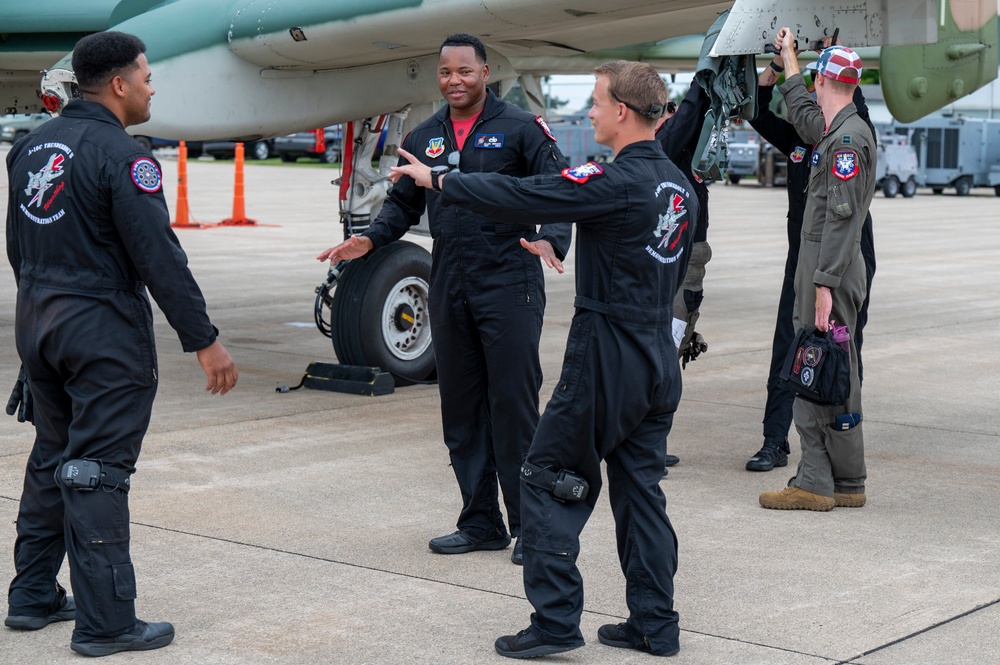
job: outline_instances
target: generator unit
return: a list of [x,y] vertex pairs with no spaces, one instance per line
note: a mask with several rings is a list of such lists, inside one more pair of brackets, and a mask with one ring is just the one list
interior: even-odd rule
[[893,125],[893,133],[905,136],[914,147],[918,157],[917,183],[921,186],[931,188],[935,194],[941,194],[947,188],[954,188],[957,196],[967,196],[973,187],[990,187],[1000,197],[1000,120],[954,116],[927,118],[911,123]]

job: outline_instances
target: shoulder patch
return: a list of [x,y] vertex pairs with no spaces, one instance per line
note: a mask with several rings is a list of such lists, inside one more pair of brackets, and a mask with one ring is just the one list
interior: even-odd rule
[[133,162],[131,169],[131,177],[134,184],[142,191],[148,193],[154,193],[160,190],[162,186],[162,176],[158,166],[151,158],[145,157],[141,157]]
[[820,162],[822,156],[820,152],[815,149],[812,154],[811,160],[810,162],[811,166],[817,166]]
[[535,121],[541,128],[548,138],[555,142],[558,141],[557,140],[544,118],[540,115],[535,117]]
[[832,172],[839,178],[846,181],[858,175],[859,171],[857,156],[853,150],[843,150],[835,153],[833,163]]
[[571,168],[567,168],[562,171],[563,177],[578,184],[584,184],[592,177],[604,175],[603,167],[599,164],[595,162],[587,162],[585,164]]
[[806,153],[806,148],[801,146],[797,146],[789,157],[793,163],[800,163],[804,160]]

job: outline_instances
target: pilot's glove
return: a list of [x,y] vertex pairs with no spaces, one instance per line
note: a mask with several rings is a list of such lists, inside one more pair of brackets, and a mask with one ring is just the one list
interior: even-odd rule
[[690,338],[689,343],[682,353],[682,369],[686,369],[687,362],[696,360],[701,353],[707,352],[708,346],[703,337],[700,333],[693,332]]
[[6,406],[6,413],[9,415],[16,415],[19,422],[31,422],[33,425],[33,401],[27,377],[22,365],[18,377]]

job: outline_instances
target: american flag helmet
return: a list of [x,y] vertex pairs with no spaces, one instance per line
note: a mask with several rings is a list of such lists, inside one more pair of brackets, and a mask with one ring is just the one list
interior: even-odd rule
[[852,50],[842,46],[831,46],[821,53],[816,63],[810,64],[808,68],[814,69],[819,73],[829,78],[846,83],[857,84],[860,79],[862,71],[862,59]]

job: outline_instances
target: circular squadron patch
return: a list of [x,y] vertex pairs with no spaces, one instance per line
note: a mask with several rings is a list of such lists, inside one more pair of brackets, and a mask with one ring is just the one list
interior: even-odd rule
[[151,159],[146,157],[142,157],[133,162],[131,169],[131,176],[134,183],[140,190],[149,193],[154,193],[160,190],[162,186],[162,177],[159,169],[155,162]]

